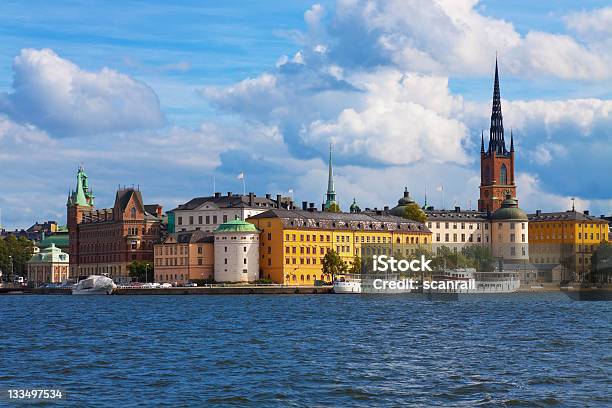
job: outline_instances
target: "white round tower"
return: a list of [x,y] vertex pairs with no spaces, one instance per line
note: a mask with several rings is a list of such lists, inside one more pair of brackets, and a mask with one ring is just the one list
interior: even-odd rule
[[259,279],[259,232],[254,225],[238,219],[221,224],[214,232],[215,239],[214,244],[214,257],[215,261],[214,274],[214,280],[217,282],[251,282]]

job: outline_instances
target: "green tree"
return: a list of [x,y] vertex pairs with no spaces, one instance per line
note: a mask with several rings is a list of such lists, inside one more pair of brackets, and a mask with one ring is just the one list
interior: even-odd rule
[[3,273],[3,279],[7,280],[11,271],[11,258],[12,260],[12,268],[13,276],[23,276],[27,275],[27,262],[32,258],[34,244],[33,242],[24,237],[17,238],[14,236],[10,235],[4,239],[0,239],[0,269]]
[[154,282],[154,267],[152,263],[145,261],[134,261],[128,265],[129,272],[129,276],[135,278],[140,282]]
[[489,272],[494,270],[494,260],[491,252],[489,247],[484,245],[474,244],[465,246],[462,250],[462,254],[467,258],[467,262],[469,266],[474,267],[478,271],[482,271]]
[[346,274],[347,270],[347,265],[338,254],[338,253],[333,250],[329,251],[331,252],[327,252],[323,259],[323,263],[322,265],[324,274],[330,276],[332,281],[334,281],[336,275]]
[[413,203],[406,206],[405,211],[403,217],[416,222],[425,223],[427,219],[426,213],[415,203]]
[[349,273],[354,274],[360,274],[362,270],[362,262],[361,258],[357,255],[355,255],[353,259],[352,263],[349,269]]

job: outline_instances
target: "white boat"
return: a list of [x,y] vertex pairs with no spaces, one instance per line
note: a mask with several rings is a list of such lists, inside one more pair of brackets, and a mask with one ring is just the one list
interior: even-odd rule
[[[430,280],[425,279],[427,288],[420,282],[414,281],[414,286],[409,288],[407,279],[402,279],[397,275],[371,275],[347,274],[333,281],[334,294],[371,294],[378,293],[391,294],[424,293],[479,294],[512,293],[518,291],[521,283],[517,273],[509,272],[478,272],[473,268],[460,268],[458,269],[446,270],[433,276]],[[393,282],[393,287],[386,285],[381,288],[382,281]],[[430,287],[435,280],[436,288]]]
[[112,279],[105,276],[91,275],[86,278],[80,281],[72,287],[72,295],[107,295],[112,293],[117,286]]
[[333,281],[333,287],[334,293],[339,294],[348,294],[361,293],[361,275],[348,275],[348,274]]
[[[450,288],[438,289],[439,290],[430,289],[430,292],[445,293],[474,294],[499,293],[510,293],[517,292],[520,286],[520,280],[517,273],[511,272],[496,271],[490,272],[478,272],[473,268],[459,268],[445,270],[442,274],[433,276],[432,281],[439,281],[450,282]],[[462,281],[467,284],[461,285]],[[472,285],[468,284],[473,280]]]
[[[333,283],[334,293],[339,294],[375,294],[379,293],[394,294],[404,294],[418,291],[416,287],[411,288],[407,284],[407,280],[401,279],[398,274],[345,274],[338,278]],[[379,287],[384,281],[389,282],[398,283],[398,285]]]

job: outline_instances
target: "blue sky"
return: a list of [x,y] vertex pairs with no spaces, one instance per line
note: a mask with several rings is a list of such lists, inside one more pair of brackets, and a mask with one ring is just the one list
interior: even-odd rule
[[488,128],[495,52],[499,55],[505,128],[515,133],[519,203],[526,210],[565,210],[574,196],[580,208],[608,214],[612,211],[610,184],[612,146],[612,10],[605,1],[437,1],[265,1],[168,2],[10,1],[0,3],[0,203],[4,227],[26,227],[40,219],[64,220],[67,189],[74,187],[76,166],[83,162],[101,207],[111,206],[117,185],[140,185],[147,202],[159,202],[168,209],[195,196],[212,193],[213,177],[218,191],[241,191],[236,175],[244,170],[248,189],[258,194],[295,192],[295,199],[321,202],[325,187],[327,143],[333,141],[336,153],[337,192],[343,208],[355,197],[362,207],[393,205],[405,185],[420,202],[427,188],[431,205],[442,204],[435,189],[444,184],[447,205],[475,206],[478,195],[478,147],[480,131]]

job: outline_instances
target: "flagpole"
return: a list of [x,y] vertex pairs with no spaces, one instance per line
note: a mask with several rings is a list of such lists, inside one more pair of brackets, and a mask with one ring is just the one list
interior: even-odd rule
[[244,173],[242,173],[243,175],[242,179],[243,189],[243,195],[246,195],[245,180]]
[[213,174],[213,193],[212,191],[213,197],[216,191],[216,176],[217,175]]

